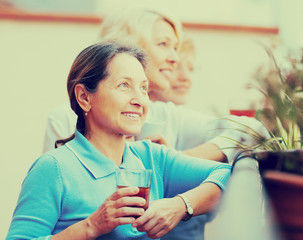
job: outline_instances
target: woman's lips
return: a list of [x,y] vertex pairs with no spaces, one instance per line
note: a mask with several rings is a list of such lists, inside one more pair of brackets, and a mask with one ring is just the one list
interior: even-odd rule
[[182,93],[187,93],[189,91],[190,87],[186,85],[180,85],[178,86],[172,86],[172,89],[175,91]]
[[159,71],[167,78],[170,79],[172,78],[172,70],[167,69],[163,69]]
[[122,115],[123,115],[130,119],[135,120],[139,120],[142,114],[141,113],[129,112],[123,112]]

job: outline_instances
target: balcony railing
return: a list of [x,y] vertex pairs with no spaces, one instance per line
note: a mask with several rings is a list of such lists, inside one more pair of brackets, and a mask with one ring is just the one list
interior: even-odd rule
[[270,207],[268,203],[268,199],[265,192],[262,188],[262,183],[258,168],[258,164],[254,159],[246,157],[235,163],[233,170],[233,172],[226,190],[223,196],[221,204],[219,208],[219,215],[217,220],[216,228],[219,234],[217,239],[224,240],[283,240],[274,229],[274,221],[271,215]]

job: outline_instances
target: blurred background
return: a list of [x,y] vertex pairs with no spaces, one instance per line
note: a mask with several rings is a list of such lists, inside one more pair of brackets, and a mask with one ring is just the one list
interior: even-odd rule
[[220,116],[227,114],[229,110],[228,101],[236,97],[249,97],[257,101],[260,97],[258,92],[246,87],[254,82],[253,76],[259,66],[269,62],[264,46],[273,48],[277,57],[282,59],[286,52],[295,51],[303,47],[303,28],[298,26],[303,22],[303,4],[301,0],[194,0],[86,0],[14,0],[8,1],[0,0],[0,70],[1,92],[0,96],[1,108],[1,145],[0,158],[1,162],[0,183],[1,196],[0,213],[0,240],[5,238],[23,179],[32,162],[41,154],[47,117],[52,109],[67,101],[66,79],[73,60],[80,51],[97,40],[99,25],[106,14],[124,5],[149,5],[170,11],[179,17],[183,23],[185,34],[193,39],[197,49],[196,64],[193,86],[186,106],[205,113]]

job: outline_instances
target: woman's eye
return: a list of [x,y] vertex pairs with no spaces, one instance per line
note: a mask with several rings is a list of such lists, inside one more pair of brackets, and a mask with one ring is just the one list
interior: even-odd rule
[[167,46],[167,43],[165,42],[161,42],[160,41],[159,46]]
[[189,65],[187,67],[190,72],[194,72],[195,68],[193,67],[195,66]]
[[122,83],[117,87],[122,88],[128,88],[129,84],[128,86],[128,83],[124,82],[126,83]]
[[147,86],[143,86],[141,87],[142,91],[148,92],[146,91],[148,91],[148,87]]
[[195,69],[195,65],[193,61],[191,60],[186,60],[185,65],[189,71],[193,72]]

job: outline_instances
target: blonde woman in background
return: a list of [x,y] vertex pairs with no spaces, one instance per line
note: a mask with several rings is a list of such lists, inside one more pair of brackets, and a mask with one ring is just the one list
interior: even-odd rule
[[179,57],[179,61],[174,69],[172,79],[170,84],[170,88],[166,91],[158,92],[156,97],[158,101],[168,102],[172,102],[177,105],[181,105],[185,104],[192,85],[193,75],[195,67],[195,47],[192,38],[185,38],[182,42],[178,53]]
[[[160,135],[155,132],[149,138],[154,142],[167,145],[177,150],[182,151],[187,155],[219,161],[231,161],[238,151],[235,144],[228,139],[229,137],[247,144],[253,144],[253,140],[239,131],[231,130],[230,121],[223,121],[211,116],[182,107],[169,102],[165,102],[157,101],[157,94],[163,92],[167,91],[170,87],[173,71],[179,59],[178,53],[179,45],[182,39],[182,32],[181,23],[174,17],[169,14],[144,8],[130,8],[108,15],[101,24],[100,35],[100,41],[119,41],[126,44],[138,46],[144,49],[149,55],[149,64],[146,69],[146,74],[149,81],[149,96],[151,100],[150,107],[143,129],[147,123],[161,122],[165,122],[165,126],[162,130]],[[55,141],[59,139],[66,138],[73,134],[76,124],[76,116],[67,104],[53,111],[49,116],[46,130],[44,151],[54,148]],[[193,218],[190,222],[184,223],[184,227],[177,225],[180,230],[177,236],[173,236],[169,239],[186,239],[190,240],[199,239],[203,239],[204,227],[204,220],[200,220]],[[257,121],[246,118],[233,116],[232,119],[248,124],[258,132],[265,130],[262,124]],[[163,197],[174,197],[168,193]]]
[[110,40],[114,40],[141,47],[149,54],[151,62],[147,70],[147,74],[150,84],[149,96],[152,101],[157,101],[156,93],[165,91],[170,88],[170,82],[172,78],[172,73],[179,58],[177,51],[182,37],[182,29],[181,22],[176,19],[172,14],[167,13],[163,13],[159,11],[139,7],[137,8],[129,8],[121,10],[106,17],[102,24],[99,36],[102,41]]
[[[183,31],[181,22],[173,15],[169,13],[149,8],[135,7],[125,8],[107,16],[101,25],[99,37],[103,41],[110,41],[114,40],[133,45],[138,46],[145,50],[149,56],[150,63],[147,67],[146,73],[150,83],[149,95],[151,102],[150,112],[147,117],[147,123],[152,122],[166,122],[165,127],[160,136],[150,137],[152,141],[168,145],[189,155],[197,157],[210,159],[218,161],[231,161],[233,157],[238,152],[234,143],[227,139],[229,137],[233,139],[247,143],[254,140],[238,131],[223,130],[231,128],[229,121],[221,121],[217,118],[173,104],[170,102],[163,102],[158,96],[163,94],[171,88],[171,83],[173,79],[174,70],[180,60],[179,53],[180,45],[183,39]],[[257,131],[263,131],[264,127],[261,123],[253,119],[248,119],[240,117],[230,116],[233,120],[244,123],[248,125]],[[223,134],[225,138],[221,138]]]
[[[170,88],[170,82],[172,78],[173,71],[179,59],[178,54],[179,43],[182,41],[182,31],[181,24],[176,18],[169,14],[144,8],[130,8],[128,9],[123,9],[119,12],[113,13],[107,16],[101,25],[100,36],[100,41],[114,40],[138,46],[144,49],[149,55],[150,63],[147,69],[147,76],[150,82],[149,96],[152,101],[149,114],[146,122],[166,122],[165,127],[158,139],[153,139],[153,141],[166,144],[189,155],[220,161],[232,160],[237,152],[234,144],[227,139],[219,136],[221,134],[227,137],[229,136],[236,140],[252,141],[239,132],[228,130],[223,132],[217,129],[228,129],[230,121],[220,121],[215,117],[206,115],[202,113],[181,107],[177,107],[171,103],[160,102],[156,97],[156,93],[166,91]],[[76,118],[67,103],[52,111],[48,119],[44,144],[44,152],[54,148],[56,140],[69,137],[75,128]],[[239,121],[250,123],[251,127],[257,130],[263,130],[262,124],[252,119],[236,118]]]

